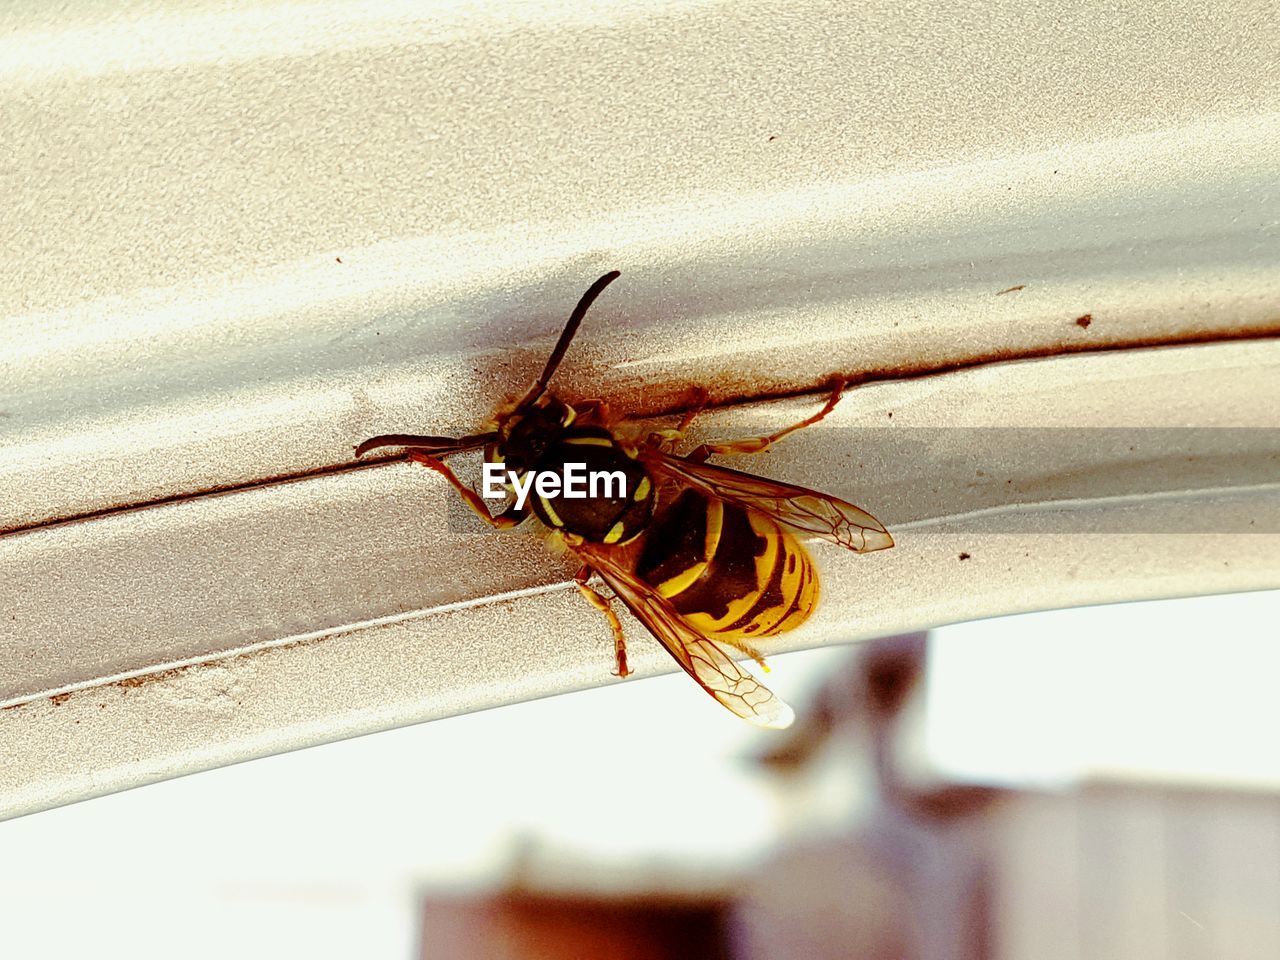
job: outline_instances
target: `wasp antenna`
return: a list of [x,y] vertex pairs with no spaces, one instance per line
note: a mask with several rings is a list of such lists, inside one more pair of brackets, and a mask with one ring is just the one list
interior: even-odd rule
[[443,456],[484,445],[496,439],[498,434],[492,432],[460,438],[399,434],[380,435],[366,440],[356,448],[354,455],[358,458],[373,449],[384,447],[406,447],[420,450],[434,456]]
[[545,367],[538,379],[518,405],[517,410],[525,409],[534,403],[546,389],[550,380],[565,354],[583,319],[597,297],[611,283],[620,276],[620,271],[614,270],[598,278],[583,295],[571,315],[557,342]]

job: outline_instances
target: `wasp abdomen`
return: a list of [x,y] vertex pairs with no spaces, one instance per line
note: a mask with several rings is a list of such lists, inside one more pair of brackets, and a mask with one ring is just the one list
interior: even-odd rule
[[670,602],[691,626],[708,636],[730,641],[773,635],[794,628],[807,619],[818,599],[818,578],[810,557],[798,540],[766,514],[709,496],[701,491],[688,488],[651,520],[636,569],[637,576]]

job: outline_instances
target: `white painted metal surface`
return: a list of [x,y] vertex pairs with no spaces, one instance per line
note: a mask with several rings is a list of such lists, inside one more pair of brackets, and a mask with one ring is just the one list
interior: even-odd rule
[[[13,4],[0,17],[0,115],[9,158],[0,167],[0,446],[0,814],[15,814],[241,758],[608,680],[608,634],[532,537],[473,535],[451,523],[442,486],[405,464],[353,465],[351,444],[384,430],[465,431],[529,381],[580,289],[608,267],[625,273],[592,314],[559,379],[569,398],[605,394],[641,414],[671,411],[697,382],[726,406],[704,429],[738,432],[781,424],[813,408],[815,390],[834,373],[874,382],[850,394],[834,419],[749,466],[850,496],[892,526],[900,546],[864,559],[822,551],[827,603],[788,647],[834,642],[1013,610],[1280,585],[1280,412],[1280,113],[1280,29],[1264,5],[1174,6],[1141,17],[1087,5],[818,5],[769,10],[752,4],[311,4],[233,7],[138,5],[117,13]],[[1192,448],[1033,444],[1013,430],[976,445],[973,427],[1072,428],[1206,428],[1185,435]],[[670,668],[633,624],[641,673]]]

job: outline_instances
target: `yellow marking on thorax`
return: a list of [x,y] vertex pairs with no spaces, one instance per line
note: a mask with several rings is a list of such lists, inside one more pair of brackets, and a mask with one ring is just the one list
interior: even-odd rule
[[651,483],[647,476],[642,478],[635,491],[633,498],[636,502],[642,501],[648,496],[651,489]]
[[625,525],[623,521],[617,521],[603,539],[603,543],[608,544],[613,544],[618,542],[621,538],[625,531]]
[[563,441],[566,445],[574,445],[595,446],[610,447],[614,445],[614,441],[612,439],[600,437],[575,437],[568,438]]
[[557,527],[564,527],[564,522],[555,511],[546,497],[539,496],[539,500],[552,524]]

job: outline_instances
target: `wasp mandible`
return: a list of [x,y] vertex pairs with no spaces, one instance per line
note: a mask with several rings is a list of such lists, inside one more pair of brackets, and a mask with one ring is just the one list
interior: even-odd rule
[[[653,431],[613,416],[603,400],[566,404],[547,389],[592,302],[621,274],[612,270],[593,283],[575,307],[540,376],[519,402],[503,405],[483,431],[459,438],[397,434],[373,436],[356,447],[357,457],[379,447],[406,447],[408,458],[442,475],[485,522],[497,529],[512,529],[534,514],[556,542],[582,563],[573,581],[583,596],[607,618],[615,641],[616,675],[629,675],[624,631],[610,601],[619,598],[693,679],[733,713],[761,726],[779,728],[790,725],[794,711],[735,661],[732,650],[764,663],[754,641],[796,628],[813,612],[819,597],[818,576],[812,560],[796,534],[828,540],[861,554],[893,546],[892,537],[873,516],[838,497],[705,462],[713,455],[759,453],[787,435],[822,420],[838,403],[845,383],[837,380],[825,405],[816,414],[767,436],[702,444],[683,456],[674,451],[705,402],[705,392],[674,430]],[[532,471],[565,472],[566,463],[624,475],[627,482],[607,494],[576,499],[536,495],[493,516],[480,496],[456,476],[442,458],[483,446],[488,463],[503,464],[514,479]],[[593,573],[613,592],[608,598],[592,585]]]

